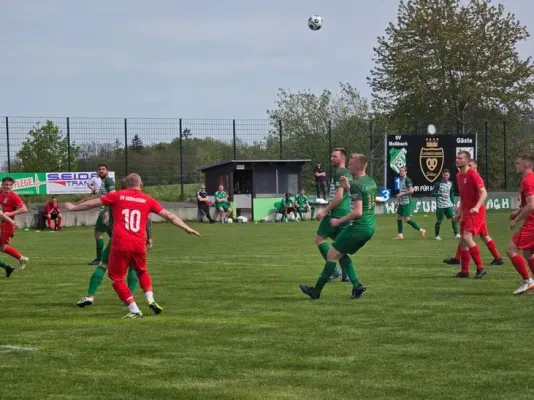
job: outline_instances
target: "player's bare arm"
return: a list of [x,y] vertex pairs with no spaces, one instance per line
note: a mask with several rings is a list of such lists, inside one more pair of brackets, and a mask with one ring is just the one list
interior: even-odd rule
[[4,213],[5,216],[12,217],[25,213],[28,211],[26,206],[24,203],[22,206],[18,207],[15,211],[9,212]]
[[87,200],[82,203],[78,203],[77,205],[71,204],[73,203],[68,202],[64,204],[65,208],[70,211],[84,211],[103,206],[103,204],[99,196],[98,198]]
[[200,234],[196,231],[191,228],[186,224],[177,216],[173,213],[165,209],[163,209],[158,215],[170,222],[174,225],[180,228],[186,232],[187,233],[194,236],[200,237]]
[[330,222],[333,227],[338,226],[346,223],[350,221],[355,220],[361,217],[363,213],[363,203],[361,200],[357,200],[352,203],[352,210],[350,213],[343,217],[338,219],[332,219]]
[[6,222],[14,226],[16,226],[16,222],[7,215],[7,214],[0,211],[0,219],[4,222]]
[[484,205],[487,198],[487,191],[485,187],[481,187],[483,188],[479,188],[478,192],[480,196],[478,201],[474,208],[471,209],[471,213],[474,214],[478,213],[479,209]]
[[511,229],[515,228],[516,225],[523,220],[528,216],[534,211],[534,196],[530,196],[526,198],[526,205],[520,209],[520,211],[515,218],[511,220],[509,225]]

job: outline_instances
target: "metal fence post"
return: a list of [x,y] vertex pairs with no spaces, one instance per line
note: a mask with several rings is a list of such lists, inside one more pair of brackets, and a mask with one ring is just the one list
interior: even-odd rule
[[6,140],[7,150],[7,162],[8,172],[11,173],[11,169],[10,150],[10,142],[9,125],[9,121],[8,117],[5,117]]
[[370,172],[370,176],[374,178],[374,164],[373,149],[374,151],[373,142],[373,138],[374,128],[373,121],[371,118],[369,121],[369,154]]
[[282,122],[283,121],[279,120],[279,153],[280,159],[283,159],[283,127]]
[[504,181],[504,188],[506,191],[508,186],[507,181],[507,126],[506,121],[503,121],[503,161]]
[[67,169],[70,173],[71,171],[71,147],[70,128],[70,118],[68,117],[66,118],[67,136],[67,146],[68,144],[67,153]]
[[[328,133],[327,131],[328,137],[328,147],[329,145],[328,152],[328,156],[329,158],[332,152],[332,125],[330,119],[328,122]],[[330,167],[329,172],[329,176],[332,177],[332,166],[330,162],[329,163]]]
[[125,152],[124,156],[125,166],[125,175],[128,175],[129,171],[128,173],[129,168],[128,167],[128,133],[127,124],[127,120],[125,117],[124,122],[124,138],[125,142],[124,147]]
[[485,136],[485,162],[484,160],[485,166],[485,172],[486,188],[489,188],[489,176],[488,155],[489,143],[488,136],[488,124],[487,119],[484,124]]
[[182,120],[180,117],[179,122],[179,129],[180,133],[179,138],[179,142],[180,150],[179,148],[180,158],[180,192],[182,197],[184,194],[184,160],[183,135]]
[[237,120],[233,119],[233,159],[236,160],[237,158],[237,151],[236,134],[236,121]]

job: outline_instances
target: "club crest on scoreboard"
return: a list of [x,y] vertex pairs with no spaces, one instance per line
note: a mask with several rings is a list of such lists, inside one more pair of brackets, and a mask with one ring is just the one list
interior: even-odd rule
[[420,153],[419,161],[422,174],[428,181],[432,183],[440,177],[444,164],[445,155],[444,148],[439,146],[439,139],[434,137],[428,137],[426,140],[426,147],[421,148]]

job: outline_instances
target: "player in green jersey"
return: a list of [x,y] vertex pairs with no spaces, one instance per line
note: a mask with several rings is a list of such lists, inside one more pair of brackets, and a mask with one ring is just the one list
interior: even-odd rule
[[[317,212],[315,218],[321,222],[316,234],[316,244],[325,261],[331,245],[327,241],[329,238],[335,240],[343,226],[332,226],[329,221],[333,218],[341,218],[347,215],[351,210],[351,206],[349,194],[349,190],[340,186],[340,177],[344,176],[352,181],[352,177],[345,166],[347,153],[345,149],[341,148],[334,148],[331,154],[331,165],[336,169],[334,177],[331,178],[330,197],[329,203],[324,209]],[[351,257],[347,255],[339,260],[343,274],[334,269],[331,278],[333,280],[342,275],[342,280],[346,282],[349,280],[345,272],[352,264]]]
[[296,209],[294,205],[294,201],[291,197],[291,195],[288,191],[280,201],[280,208],[276,211],[278,211],[278,213],[282,215],[281,220],[281,222],[288,222],[288,218],[287,220],[289,214],[296,214]]
[[441,240],[440,233],[441,225],[444,217],[451,220],[454,234],[457,239],[461,239],[458,230],[458,223],[454,217],[455,215],[454,206],[455,200],[452,181],[450,181],[450,171],[446,168],[442,173],[442,179],[435,184],[432,194],[436,199],[436,206],[437,204],[436,212],[435,235],[435,240]]
[[403,232],[403,221],[419,232],[421,239],[424,239],[426,234],[426,230],[418,226],[411,218],[413,210],[412,207],[412,199],[411,197],[414,191],[413,183],[409,177],[407,177],[407,167],[401,167],[399,173],[401,178],[399,182],[399,192],[396,196],[397,200],[397,236],[393,239],[400,240],[404,239]]
[[[94,229],[94,235],[96,243],[96,258],[88,264],[91,265],[99,265],[100,263],[105,243],[103,237],[104,233],[108,233],[109,227],[109,221],[110,215],[108,207],[101,207]],[[115,182],[109,175],[109,167],[105,164],[99,164],[97,171],[102,182],[97,194],[89,197],[79,202],[79,204],[115,191]]]
[[[340,187],[350,191],[350,198],[352,202],[352,211],[343,217],[330,219],[330,226],[335,227],[345,226],[335,239],[327,255],[326,263],[322,272],[314,287],[300,285],[301,291],[313,299],[318,299],[324,286],[336,268],[336,263],[349,254],[354,254],[366,244],[373,237],[375,230],[375,207],[377,192],[377,186],[374,180],[366,175],[367,159],[363,154],[352,154],[350,158],[349,167],[353,180],[351,181],[345,176],[340,177]],[[351,295],[351,299],[358,299],[365,292],[366,288],[360,281],[353,264],[344,271],[348,276],[353,287]]]
[[294,205],[298,214],[299,218],[302,220],[304,219],[303,215],[311,211],[311,207],[309,203],[309,199],[305,193],[305,189],[301,189],[297,195],[295,197],[295,203]]
[[[109,224],[107,233],[110,237],[107,245],[102,253],[100,263],[95,270],[90,279],[87,296],[80,299],[76,304],[77,306],[81,308],[92,305],[94,301],[96,293],[102,282],[108,267],[109,254],[111,249],[111,235],[113,226],[113,216],[110,214]],[[127,281],[129,289],[133,293],[136,289],[138,280],[137,275],[134,269],[130,268],[127,274]],[[147,249],[152,249],[152,223],[149,218],[146,227]],[[121,182],[121,189],[127,189],[126,177]]]
[[233,213],[228,199],[228,194],[224,190],[224,186],[220,184],[214,196],[215,203],[215,207],[220,217],[221,223],[227,222],[229,216]]

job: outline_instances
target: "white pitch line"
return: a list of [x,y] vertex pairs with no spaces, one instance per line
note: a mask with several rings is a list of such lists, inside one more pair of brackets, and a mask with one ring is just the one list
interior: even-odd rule
[[38,349],[33,347],[11,346],[13,345],[0,345],[0,353],[21,352],[34,352],[38,351]]

